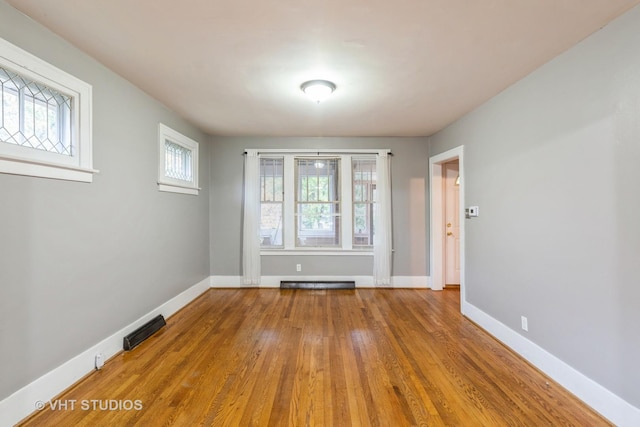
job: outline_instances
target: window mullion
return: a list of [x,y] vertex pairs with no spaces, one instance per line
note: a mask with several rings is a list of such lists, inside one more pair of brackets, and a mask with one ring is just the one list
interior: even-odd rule
[[19,142],[20,140],[21,145],[24,141],[23,135],[25,135],[25,116],[26,116],[25,112],[26,104],[24,98],[24,87],[18,89],[18,113],[19,127],[20,137]]
[[340,202],[341,222],[341,231],[342,249],[347,250],[353,249],[353,224],[352,181],[353,177],[352,172],[352,160],[350,155],[343,155],[341,162],[341,177],[340,181],[341,185],[341,198]]
[[284,246],[285,250],[290,250],[295,249],[295,228],[296,224],[295,215],[296,205],[295,198],[295,194],[297,190],[295,183],[295,172],[294,155],[284,155],[284,184],[283,182],[284,195],[283,219],[284,223]]

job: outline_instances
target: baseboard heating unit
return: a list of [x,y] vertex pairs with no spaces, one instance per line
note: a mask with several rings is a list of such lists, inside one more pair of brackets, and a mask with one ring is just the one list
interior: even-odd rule
[[280,289],[311,289],[316,290],[339,289],[355,289],[355,281],[280,281]]
[[159,315],[154,318],[137,329],[131,333],[125,336],[123,342],[123,347],[125,351],[130,351],[152,335],[166,325],[166,321],[162,315]]

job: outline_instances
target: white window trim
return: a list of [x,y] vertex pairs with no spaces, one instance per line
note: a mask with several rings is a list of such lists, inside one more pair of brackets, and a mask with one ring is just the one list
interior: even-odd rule
[[[283,209],[284,235],[284,248],[261,248],[260,254],[266,256],[307,255],[340,255],[373,256],[373,248],[353,248],[352,180],[352,157],[361,158],[368,155],[374,156],[383,151],[392,152],[388,149],[255,149],[262,157],[284,157],[284,186],[285,192]],[[341,238],[342,246],[337,248],[327,247],[296,247],[295,242],[295,169],[294,165],[296,157],[310,157],[315,155],[320,156],[333,156],[341,158],[341,188],[342,198],[340,202],[341,206],[342,217],[350,220],[341,222]]]
[[356,249],[348,250],[344,249],[322,248],[296,248],[295,250],[291,250],[274,248],[262,248],[260,254],[263,256],[278,256],[283,255],[306,256],[373,256],[373,249]]
[[85,182],[92,182],[94,174],[99,172],[93,168],[92,143],[92,86],[12,44],[0,37],[0,65],[29,79],[40,83],[70,97],[72,106],[71,119],[72,132],[71,141],[72,156],[68,156],[21,146],[0,142],[0,173],[4,173]]
[[[193,195],[198,195],[201,188],[198,187],[199,163],[199,144],[195,141],[159,122],[158,131],[158,187],[159,191]],[[193,179],[191,182],[177,179],[166,176],[165,161],[165,146],[166,140],[179,145],[191,151],[192,157],[192,171]]]

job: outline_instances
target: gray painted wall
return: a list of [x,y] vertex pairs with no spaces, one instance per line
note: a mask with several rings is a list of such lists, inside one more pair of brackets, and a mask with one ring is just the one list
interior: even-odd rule
[[[640,180],[640,26],[640,8],[636,8],[430,139],[430,154],[435,155],[457,145],[465,145],[466,206],[479,205],[481,217],[466,222],[466,293],[469,302],[526,337],[635,406],[640,408],[640,332],[640,262],[640,194],[637,185]],[[529,333],[520,330],[520,315],[528,316]]]
[[[0,400],[127,325],[209,275],[209,187],[208,145],[204,135],[144,93],[55,35],[0,0],[0,36],[43,59],[93,85],[94,165],[100,172],[90,184],[0,174]],[[157,122],[162,122],[200,142],[201,158],[200,182],[203,189],[199,197],[158,192],[157,187]]]
[[[428,169],[427,138],[277,138],[255,137],[211,137],[211,275],[238,276],[242,274],[241,237],[244,150],[248,148],[367,148],[390,148],[393,154],[392,163],[392,189],[393,239],[395,251],[393,258],[393,276],[427,276],[427,217],[425,213]],[[345,256],[262,256],[262,275],[299,275],[294,268],[297,263],[303,264],[302,275],[372,275],[372,257]]]

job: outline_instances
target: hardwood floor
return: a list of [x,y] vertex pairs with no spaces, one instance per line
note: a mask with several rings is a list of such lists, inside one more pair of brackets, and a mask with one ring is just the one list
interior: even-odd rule
[[93,373],[24,422],[23,426],[194,426],[198,425],[241,426],[546,426],[566,425],[587,426],[610,425],[593,411],[459,314],[459,291],[400,290],[368,289],[345,290],[211,289],[167,321],[168,326],[131,352],[118,354],[99,371]]

